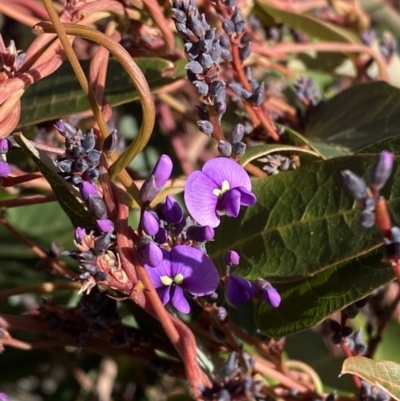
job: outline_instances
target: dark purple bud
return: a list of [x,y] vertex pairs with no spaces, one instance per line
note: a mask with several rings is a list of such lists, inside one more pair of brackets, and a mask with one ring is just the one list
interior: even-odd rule
[[175,15],[176,22],[177,21],[181,23],[185,23],[186,21],[186,16],[185,12],[182,11],[176,8],[172,8],[172,11]]
[[75,158],[79,159],[84,157],[86,153],[86,149],[82,146],[77,146],[73,148],[73,151]]
[[282,38],[282,34],[280,29],[277,27],[270,27],[267,32],[267,34],[268,38],[275,42],[280,42]]
[[210,91],[209,89],[210,95],[217,97],[222,93],[224,96],[225,94],[225,84],[223,81],[219,80],[214,80],[216,81],[211,82],[210,87]]
[[188,39],[190,38],[189,31],[186,25],[186,23],[182,23],[175,20],[175,26],[177,30],[183,37]]
[[204,14],[202,14],[201,17],[201,21],[203,25],[205,32],[209,30],[210,30],[211,27],[210,26],[207,22],[207,21]]
[[242,87],[241,95],[244,99],[249,101],[254,99],[253,92],[247,90],[243,88]]
[[236,7],[231,18],[232,22],[235,23],[235,24],[243,21],[243,19],[240,8],[238,7]]
[[77,128],[68,123],[65,122],[61,120],[58,120],[55,125],[56,129],[68,140],[70,140],[75,137],[75,136],[78,132]]
[[90,197],[100,197],[100,195],[94,185],[88,182],[84,181],[84,183],[83,181],[79,187],[79,190],[81,194],[83,200],[86,202],[88,201]]
[[201,52],[208,53],[211,51],[213,44],[213,40],[211,39],[203,39],[198,42],[198,45]]
[[207,69],[211,67],[213,63],[211,55],[210,55],[206,53],[201,53],[198,58],[198,60],[201,65],[204,69]]
[[239,22],[234,24],[234,30],[237,34],[241,34],[243,31],[245,27],[245,21],[241,21]]
[[208,110],[202,107],[198,106],[196,106],[198,114],[199,121],[200,120],[209,120],[209,114]]
[[258,106],[262,105],[265,99],[265,86],[264,82],[262,82],[253,93],[253,95],[252,99],[257,106]]
[[244,136],[244,126],[241,124],[236,124],[234,128],[231,133],[231,141],[232,143],[236,143],[241,142]]
[[343,326],[341,330],[341,334],[343,337],[347,337],[353,334],[353,330],[352,328],[348,326]]
[[242,85],[237,82],[231,82],[229,85],[230,88],[239,96],[243,95],[242,94],[242,89],[243,91]]
[[0,154],[6,154],[9,150],[10,146],[9,141],[5,138],[1,138],[0,141]]
[[205,35],[205,39],[208,40],[213,41],[215,38],[215,34],[216,30],[217,29],[214,28],[206,30]]
[[239,49],[239,54],[242,61],[246,60],[250,55],[251,51],[251,43],[248,43],[248,44],[244,46]]
[[144,263],[151,267],[156,267],[162,262],[163,258],[163,254],[161,250],[154,242],[150,241],[144,241],[146,242],[141,242],[137,244],[139,253],[140,253],[143,263]]
[[88,208],[91,213],[92,214],[98,219],[107,219],[107,211],[106,206],[104,202],[101,197],[90,196],[86,202]]
[[86,150],[87,151],[93,150],[96,144],[96,140],[93,129],[92,131],[91,129],[87,134],[83,140],[81,144]]
[[211,136],[213,132],[214,128],[211,122],[209,121],[204,120],[202,121],[198,121],[197,123],[200,131],[207,135],[207,136]]
[[219,42],[214,43],[214,44],[212,48],[211,55],[213,62],[217,64],[220,62],[221,58],[221,46],[219,43]]
[[179,222],[174,224],[170,224],[169,227],[169,232],[172,237],[178,237],[182,232],[186,225],[186,221],[187,220],[183,219]]
[[73,185],[78,186],[83,182],[82,177],[79,175],[74,175],[71,177],[70,178]]
[[155,213],[154,212],[144,211],[143,216],[142,214],[142,219],[141,223],[144,230],[147,234],[151,236],[155,235],[159,231],[160,225],[159,220]]
[[90,168],[85,172],[85,176],[88,181],[93,181],[97,180],[100,175],[100,173],[99,169],[95,168]]
[[240,259],[240,257],[238,253],[232,250],[231,250],[227,252],[226,252],[223,258],[225,264],[231,266],[235,266],[239,265]]
[[71,171],[72,161],[67,159],[63,159],[65,160],[61,160],[57,161],[57,164],[60,169],[65,172],[70,173],[71,173]]
[[118,134],[117,130],[114,129],[107,137],[104,141],[103,146],[103,151],[107,153],[109,153],[115,150],[117,146],[118,142]]
[[362,227],[367,228],[371,228],[375,225],[376,217],[374,212],[371,212],[364,210],[360,212],[359,217],[359,222]]
[[363,178],[360,177],[351,171],[349,170],[344,170],[341,172],[343,179],[343,183],[346,189],[351,196],[356,199],[359,200],[367,197],[367,185]]
[[330,330],[335,333],[340,333],[341,331],[341,325],[337,321],[332,319],[328,319],[328,322]]
[[195,81],[194,84],[195,85],[197,90],[200,95],[205,96],[208,94],[209,89],[208,85],[204,82],[200,81]]
[[241,157],[245,154],[246,148],[247,147],[245,143],[241,142],[237,142],[239,143],[234,143],[232,146],[232,153],[238,157],[240,158]]
[[221,48],[221,58],[226,61],[229,62],[231,62],[233,59],[231,51],[225,48]]
[[373,212],[375,211],[376,203],[376,199],[373,197],[367,197],[362,201],[363,209],[364,211],[369,212]]
[[199,62],[195,61],[190,61],[187,65],[186,63],[185,69],[193,73],[194,74],[199,74],[203,73],[203,68],[201,64]]
[[233,353],[230,353],[228,358],[226,362],[224,364],[222,368],[223,375],[228,378],[238,372],[239,366],[236,353],[232,352]]
[[252,284],[247,280],[238,276],[232,275],[227,279],[227,283],[226,294],[227,298],[230,303],[235,306],[239,306],[243,305],[253,297],[255,293]]
[[200,39],[204,38],[205,32],[205,28],[201,20],[196,17],[197,16],[191,15],[193,16],[189,16],[189,24],[190,28],[195,35]]
[[370,176],[370,187],[375,190],[379,190],[382,189],[388,180],[392,172],[393,165],[394,159],[394,155],[387,151],[383,151],[380,155],[378,160],[372,168]]
[[187,228],[186,235],[189,240],[191,240],[199,242],[204,242],[209,241],[213,239],[215,234],[213,228],[209,226],[201,226],[193,225]]
[[114,230],[114,225],[112,221],[108,219],[98,219],[96,222],[98,227],[100,231],[104,233],[113,232]]
[[86,160],[84,159],[80,159],[73,163],[71,167],[71,171],[72,171],[75,173],[82,173],[86,171],[89,167],[89,166]]
[[155,197],[159,191],[155,183],[155,179],[153,175],[151,175],[148,179],[147,178],[140,189],[139,194],[140,199],[143,204],[148,203],[150,203]]
[[233,35],[235,31],[235,26],[233,22],[229,19],[224,19],[223,22],[222,26],[225,32],[229,35]]
[[225,102],[215,102],[214,104],[214,108],[215,112],[219,115],[220,118],[225,112],[227,107]]
[[277,290],[268,282],[267,281],[260,278],[256,280],[255,280],[253,284],[255,289],[256,294],[266,302],[273,307],[277,307],[280,305],[281,301],[281,297]]
[[232,151],[232,146],[228,141],[222,140],[220,142],[219,140],[218,147],[217,145],[218,150],[223,156],[228,157],[231,155]]
[[400,243],[400,228],[396,226],[393,226],[390,231],[391,231],[390,241],[393,243]]
[[1,161],[0,162],[0,177],[6,177],[11,172],[11,168],[8,163]]
[[153,177],[154,175],[155,183],[156,187],[159,188],[163,187],[169,178],[172,172],[173,164],[171,158],[165,154],[161,155],[154,168],[152,172]]
[[95,149],[93,149],[89,151],[87,155],[87,159],[92,163],[92,166],[97,166],[99,163],[101,155],[101,152]]
[[169,223],[173,224],[181,222],[183,218],[183,213],[182,209],[177,201],[172,197],[168,195],[165,200],[165,201],[161,206],[159,210],[159,214],[161,219]]
[[167,242],[168,236],[168,232],[162,227],[160,227],[158,231],[155,235],[153,240],[159,244],[163,244]]
[[192,60],[196,59],[199,55],[199,49],[197,45],[189,42],[188,42],[184,44],[185,52],[191,60]]

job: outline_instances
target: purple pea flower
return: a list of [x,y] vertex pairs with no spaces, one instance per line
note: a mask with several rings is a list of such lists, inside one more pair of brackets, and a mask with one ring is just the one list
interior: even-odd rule
[[226,295],[228,300],[231,304],[235,306],[239,306],[243,305],[252,298],[254,297],[255,291],[253,286],[250,281],[238,276],[234,275],[230,275],[227,280]]
[[241,205],[248,206],[254,205],[256,201],[256,197],[251,191],[251,180],[243,168],[231,159],[222,157],[208,160],[204,165],[201,171],[196,171],[189,175],[186,183],[185,192],[185,201],[188,211],[196,221],[202,225],[208,225],[212,227],[217,227],[220,223],[220,216],[225,214],[232,217],[238,216]]
[[8,163],[1,161],[0,162],[0,177],[5,177],[11,172],[11,168]]
[[9,397],[5,394],[4,393],[0,393],[0,401],[10,401]]
[[178,245],[169,252],[163,249],[163,261],[156,267],[145,266],[151,280],[161,300],[164,305],[171,301],[173,306],[179,311],[183,313],[190,313],[190,306],[184,295],[184,289],[194,296],[202,296],[214,293],[218,286],[219,282],[219,274],[213,262],[204,253],[197,249],[184,245]]

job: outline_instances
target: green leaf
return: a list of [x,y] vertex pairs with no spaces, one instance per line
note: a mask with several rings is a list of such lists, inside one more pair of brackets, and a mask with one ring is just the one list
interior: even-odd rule
[[[32,85],[26,92],[22,98],[22,108],[19,127],[25,126],[41,122],[61,118],[73,114],[90,110],[89,102],[83,92],[69,63],[65,62],[56,72]],[[138,98],[137,92],[129,76],[117,60],[111,59],[108,66],[105,95],[109,103],[114,106],[130,102]],[[152,91],[156,90],[173,82],[184,75],[184,70],[180,61],[176,66],[170,61],[157,58],[134,59],[145,76]],[[87,61],[83,61],[82,66],[87,75],[91,64]],[[166,74],[170,70],[175,70],[174,74]]]
[[368,358],[360,356],[350,357],[344,361],[341,374],[354,374],[362,378],[372,384],[382,389],[395,399],[400,401],[400,364],[394,363],[396,362],[386,361],[376,362]]
[[[392,268],[382,263],[382,254],[379,252],[374,255],[354,260],[350,263],[338,265],[327,269],[311,277],[291,283],[287,283],[276,286],[282,298],[279,308],[272,308],[264,302],[260,302],[256,315],[257,322],[261,330],[273,337],[286,336],[315,326],[334,312],[343,308],[366,296],[381,286],[387,283],[395,278]],[[336,234],[340,235],[340,231]]]
[[85,207],[77,191],[58,174],[58,170],[54,163],[47,155],[47,154],[37,149],[20,133],[15,133],[14,137],[16,141],[29,155],[51,186],[55,194],[60,205],[71,221],[74,226],[92,226],[92,217]]
[[305,14],[301,14],[285,10],[285,9],[277,7],[266,0],[257,0],[255,11],[261,20],[265,14],[269,17],[273,17],[276,22],[285,24],[290,27],[304,32],[315,38],[327,41],[351,43],[360,43],[360,40],[356,33],[351,31],[323,21]]
[[270,144],[272,145],[262,145],[249,148],[240,160],[239,163],[243,166],[259,158],[269,154],[279,152],[279,153],[284,152],[306,154],[312,157],[313,160],[316,160],[320,158],[319,154],[317,152],[307,149],[297,147],[288,145]]
[[357,151],[380,140],[398,135],[400,124],[400,115],[398,111],[400,107],[400,90],[384,82],[373,82],[353,86],[320,105],[310,119],[305,135],[309,140],[323,142],[345,148],[351,151]]

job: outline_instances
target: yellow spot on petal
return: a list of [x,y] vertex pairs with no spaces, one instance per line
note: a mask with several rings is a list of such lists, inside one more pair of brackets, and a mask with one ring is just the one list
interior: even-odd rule
[[170,277],[166,276],[161,276],[160,279],[163,285],[164,284],[166,286],[170,286],[173,282],[173,281]]
[[229,182],[225,180],[222,184],[220,189],[218,188],[217,188],[213,190],[213,194],[219,198],[221,198],[223,194],[229,190],[230,188]]
[[184,277],[181,273],[175,276],[173,281],[177,284],[179,285],[182,284],[182,283],[184,279]]

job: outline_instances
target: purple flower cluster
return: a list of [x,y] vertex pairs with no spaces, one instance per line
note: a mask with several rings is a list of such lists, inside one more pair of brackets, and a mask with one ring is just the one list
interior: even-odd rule
[[0,140],[0,178],[5,177],[11,172],[11,168],[10,167],[6,160],[6,154],[9,150],[10,148],[10,144],[8,140],[9,139],[3,138],[1,139]]

